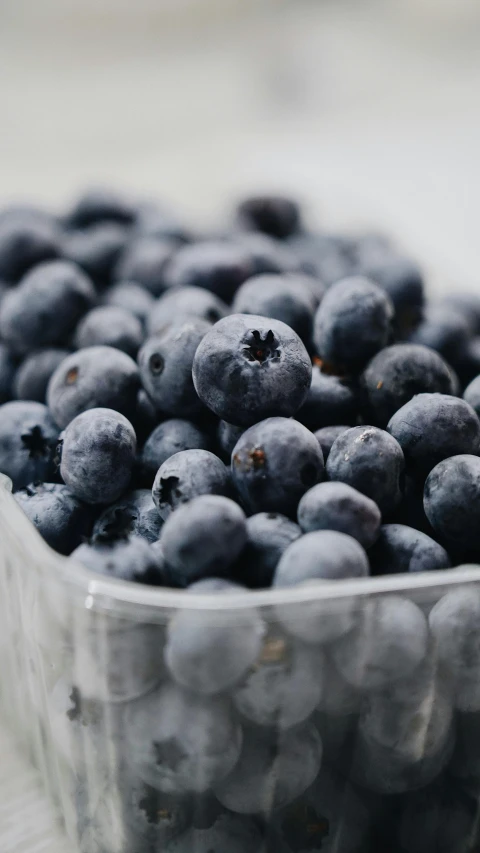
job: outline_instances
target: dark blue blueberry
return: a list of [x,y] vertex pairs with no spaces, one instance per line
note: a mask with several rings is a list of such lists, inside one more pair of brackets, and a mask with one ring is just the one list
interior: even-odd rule
[[469,454],[478,455],[480,451],[480,422],[473,408],[465,401],[452,396],[436,393],[422,394],[416,396],[398,410],[388,423],[387,430],[395,438],[402,448],[407,465],[415,476],[425,476],[440,462],[448,457],[460,454]]
[[0,343],[0,404],[10,401],[14,393],[13,389],[17,368],[17,362],[10,350],[4,344]]
[[16,283],[26,272],[36,265],[59,257],[61,253],[61,244],[59,236],[56,230],[51,224],[36,217],[19,213],[11,213],[4,216],[0,222],[0,278],[6,282],[12,284]]
[[312,370],[309,356],[301,340],[292,329],[282,322],[253,315],[235,314],[220,320],[205,336],[197,350],[193,364],[193,380],[199,397],[218,417],[236,425],[249,426],[264,418],[276,415],[288,417],[294,414],[306,398],[311,381]]
[[27,352],[43,347],[65,343],[81,317],[95,302],[95,294],[91,282],[79,268],[67,261],[53,261],[38,265],[25,275],[17,286],[6,294],[0,306],[0,333],[3,339],[19,352]]
[[88,229],[71,232],[66,234],[63,247],[63,256],[76,264],[86,272],[99,289],[106,287],[110,282],[113,270],[126,244],[128,232],[124,226],[114,223],[107,222],[94,225]]
[[139,352],[138,359],[140,375],[143,386],[154,403],[157,409],[175,417],[187,417],[199,413],[203,408],[192,379],[192,367],[196,351],[205,335],[211,327],[207,322],[199,318],[182,318],[179,323],[171,323],[160,334],[148,339]]
[[103,300],[108,305],[113,305],[122,308],[137,317],[141,322],[145,326],[154,304],[154,298],[148,291],[136,283],[129,281],[120,281],[107,289],[103,294]]
[[65,485],[49,483],[35,483],[17,492],[15,498],[29,519],[35,526],[40,534],[49,545],[61,554],[68,555],[90,535],[92,523],[92,516],[91,509],[75,497]]
[[383,515],[388,514],[401,502],[404,468],[404,458],[402,449],[397,441],[385,431],[372,426],[360,426],[345,430],[335,441],[329,454],[326,467],[328,479],[346,483],[373,500],[378,506]]
[[465,586],[447,592],[432,609],[429,615],[429,625],[439,663],[450,676],[453,688],[453,696],[456,707],[463,712],[480,712],[480,648],[478,627],[480,619],[480,593],[477,587]]
[[64,481],[78,498],[90,504],[106,504],[117,500],[129,486],[136,452],[136,437],[132,426],[124,416],[112,409],[95,408],[86,411],[74,418],[65,429],[61,450],[61,460],[60,471]]
[[236,444],[245,430],[244,427],[233,425],[223,420],[220,420],[217,429],[217,436],[219,455],[224,461],[230,463],[231,455]]
[[447,458],[432,469],[425,483],[424,494],[424,507],[427,518],[440,539],[454,552],[462,552],[468,555],[480,556],[480,531],[479,527],[480,497],[480,457],[466,454]]
[[298,506],[298,519],[300,526],[304,532],[311,532],[317,530],[330,530],[348,534],[358,541],[367,550],[376,540],[380,531],[381,519],[381,513],[375,502],[346,483],[338,482],[325,482],[315,486],[304,494]]
[[185,586],[207,577],[228,575],[229,570],[241,552],[247,540],[247,532],[245,516],[239,506],[228,498],[216,495],[202,495],[181,506],[169,516],[162,530],[162,543],[166,561],[177,573],[179,585]]
[[332,234],[317,234],[301,233],[290,238],[287,245],[297,256],[305,270],[318,277],[327,287],[357,272],[354,256],[354,245],[351,240],[343,236]]
[[247,518],[247,527],[248,539],[235,570],[235,574],[240,582],[251,588],[265,588],[271,586],[276,567],[283,553],[290,544],[301,536],[302,532],[299,526],[282,514],[262,512]]
[[475,378],[470,383],[465,390],[463,396],[464,400],[474,409],[478,417],[480,417],[480,375]]
[[167,683],[159,690],[142,698],[128,708],[125,730],[127,741],[127,759],[140,778],[156,789],[166,793],[179,794],[191,791],[201,794],[223,779],[234,767],[239,757],[242,743],[242,732],[232,713],[229,703],[221,697],[202,697]]
[[[286,846],[285,853],[314,853],[318,850],[327,853],[373,853],[368,846],[368,831],[371,819],[369,809],[356,790],[348,781],[329,768],[322,767],[317,779],[303,796],[273,816],[273,826],[278,829],[279,837]],[[277,853],[283,853],[283,849],[279,849]]]
[[410,337],[410,342],[427,346],[437,351],[449,362],[454,364],[457,356],[464,347],[467,340],[472,337],[471,321],[460,311],[456,311],[453,306],[438,304],[427,305],[424,319]]
[[252,264],[252,275],[258,275],[266,273],[277,273],[298,272],[301,268],[301,263],[285,243],[265,234],[258,232],[239,232],[231,235],[230,240],[239,245],[249,254]]
[[52,348],[36,351],[27,356],[18,368],[15,377],[13,388],[13,392],[16,399],[33,400],[38,402],[45,403],[47,390],[50,378],[59,365],[69,354],[69,350]]
[[456,354],[452,362],[461,383],[461,387],[465,387],[480,374],[480,335],[467,339]]
[[151,543],[155,542],[159,539],[163,522],[152,499],[151,492],[147,489],[140,489],[128,493],[105,510],[96,521],[93,528],[93,537],[95,544],[112,543],[127,539],[131,536],[140,537]]
[[[362,692],[347,682],[342,676],[333,662],[331,653],[325,656],[323,683],[324,687],[318,706],[318,710],[323,716],[320,722],[320,733],[329,725],[329,721],[344,718],[348,729],[348,724],[352,717],[360,711],[363,703],[363,696]],[[327,749],[326,739],[321,735],[326,749]],[[315,723],[319,723],[318,714]]]
[[172,289],[160,297],[155,303],[148,319],[148,331],[151,336],[160,333],[165,328],[180,317],[197,317],[213,324],[228,314],[228,307],[213,293],[201,287],[187,286]]
[[383,251],[371,254],[369,258],[364,254],[359,260],[359,271],[368,278],[380,286],[387,294],[393,303],[395,310],[394,325],[397,336],[401,339],[406,339],[418,325],[422,319],[425,299],[424,294],[424,283],[422,271],[416,264],[407,258]]
[[182,248],[173,256],[166,271],[166,281],[168,287],[178,287],[193,286],[202,287],[215,294],[226,303],[231,302],[239,286],[253,274],[253,265],[248,253],[239,246],[213,241],[206,241],[189,245]]
[[[237,610],[234,615],[228,609],[216,611],[214,619],[210,610],[179,610],[170,621],[164,655],[166,664],[173,678],[180,686],[201,694],[208,695],[222,692],[235,686],[255,662],[261,651],[264,628],[263,622],[255,610],[247,609]],[[208,579],[189,586],[189,592],[197,594],[223,595],[242,591],[242,587],[223,581],[220,590]]]
[[[135,410],[131,417],[131,421],[136,433],[139,445],[144,443],[155,428],[159,421],[160,417],[152,402],[142,387],[137,391]],[[147,482],[144,486],[150,487],[153,481],[153,477],[151,482]]]
[[237,291],[232,306],[233,313],[249,314],[273,318],[284,322],[294,330],[308,347],[311,347],[313,328],[313,319],[316,302],[313,292],[308,288],[306,277],[299,277],[292,275],[284,275],[262,274],[248,279]]
[[313,724],[307,723],[288,732],[277,732],[269,736],[268,732],[251,729],[244,730],[244,740],[240,757],[232,771],[213,787],[219,801],[229,810],[242,814],[263,814],[268,817],[275,810],[285,807],[307,790],[316,777],[320,768],[322,756],[322,745],[318,733]]
[[402,524],[386,524],[381,527],[379,536],[376,542],[369,552],[369,559],[373,575],[394,574],[409,572],[416,572],[431,571],[449,568],[450,564],[449,556],[443,547],[424,533]]
[[326,463],[332,447],[336,439],[344,432],[349,429],[349,425],[337,425],[333,426],[327,426],[317,430],[314,433],[321,447],[325,463]]
[[279,512],[291,517],[295,515],[298,503],[303,494],[324,477],[324,467],[321,449],[314,435],[305,427],[293,419],[285,418],[269,418],[252,426],[242,434],[232,453],[232,475],[234,485],[242,502],[249,514],[260,512]]
[[361,382],[365,397],[366,416],[371,423],[384,428],[395,413],[418,393],[439,393],[453,395],[457,390],[457,380],[450,367],[437,352],[427,347],[414,344],[398,344],[386,348],[376,355],[367,366],[363,374]]
[[266,638],[255,665],[234,692],[233,697],[236,708],[244,718],[258,726],[273,728],[277,730],[285,730],[305,721],[312,715],[326,686],[323,677],[324,654],[321,650],[284,637],[273,629]]
[[340,580],[346,578],[366,577],[369,573],[369,563],[365,551],[353,537],[336,531],[322,530],[307,533],[292,543],[286,550],[278,563],[272,586],[282,588],[319,580]]
[[264,848],[262,834],[256,823],[252,820],[238,817],[228,813],[220,815],[212,826],[204,829],[193,828],[175,841],[168,848],[168,853],[220,853],[260,853]]
[[359,410],[359,403],[356,392],[350,383],[338,377],[328,375],[322,372],[320,368],[314,364],[312,371],[312,382],[305,401],[296,414],[296,418],[314,432],[322,427],[336,425],[340,423],[347,423],[353,426],[357,421]]
[[135,582],[155,586],[164,586],[164,578],[161,565],[158,564],[155,553],[146,541],[139,537],[133,536],[129,539],[105,541],[99,541],[94,544],[81,544],[71,555],[71,559],[81,563],[92,571],[115,579]]
[[320,305],[315,316],[314,341],[318,354],[330,372],[340,374],[349,373],[358,374],[369,360],[389,342],[394,311],[392,302],[382,289],[368,279],[353,277],[338,282],[330,287]]
[[333,649],[334,663],[347,682],[360,689],[375,690],[411,675],[425,657],[427,650],[428,628],[423,612],[411,601],[394,595],[362,601],[362,608],[357,610],[355,627],[350,632],[338,640]]
[[90,189],[83,193],[73,204],[65,217],[66,224],[73,228],[84,228],[102,222],[115,222],[130,225],[134,220],[136,211],[134,205],[125,197],[111,189],[98,187]]
[[47,392],[47,402],[55,420],[63,429],[75,417],[87,409],[102,408],[113,409],[130,418],[135,411],[139,382],[138,370],[136,364],[128,355],[113,347],[101,346],[94,346],[77,351],[63,360],[50,379]]
[[281,240],[289,237],[300,230],[301,216],[298,204],[293,200],[284,196],[270,195],[261,195],[247,198],[238,205],[237,212],[239,223],[245,229],[260,232]]
[[54,479],[55,471],[54,456],[59,430],[46,406],[34,401],[14,401],[0,405],[0,471],[12,479],[14,491],[25,487],[34,482],[47,482]]
[[181,451],[197,449],[209,450],[211,442],[208,436],[202,429],[192,422],[176,418],[172,418],[158,425],[148,437],[142,449],[139,462],[140,476],[146,487],[151,487],[159,469],[167,459]]
[[180,506],[201,495],[218,495],[229,496],[232,490],[230,470],[219,458],[209,451],[201,449],[188,449],[174,454],[164,461],[157,472],[152,489],[153,500],[161,517],[166,520],[172,512]]
[[75,334],[75,344],[78,349],[102,345],[116,348],[135,358],[144,338],[142,323],[136,316],[123,308],[111,305],[107,305],[94,308],[84,316],[78,325]]
[[426,516],[424,508],[424,484],[423,479],[419,481],[413,476],[406,475],[405,480],[404,493],[401,501],[393,513],[389,514],[387,522],[405,525],[419,531],[436,540],[438,538]]
[[116,281],[131,281],[139,285],[149,292],[154,296],[158,296],[163,293],[167,286],[165,274],[168,263],[175,251],[176,242],[168,238],[158,239],[151,237],[140,237],[128,245],[116,265],[113,276]]

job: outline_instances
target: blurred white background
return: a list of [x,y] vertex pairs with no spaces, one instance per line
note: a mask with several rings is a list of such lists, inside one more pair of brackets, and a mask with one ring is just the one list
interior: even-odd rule
[[478,223],[480,219],[480,171],[477,164],[480,147],[480,2],[474,0],[135,0],[1,0],[0,11],[0,197],[31,197],[58,205],[86,183],[114,183],[131,190],[162,195],[191,216],[212,217],[234,197],[256,187],[291,190],[303,197],[314,215],[327,226],[379,224],[392,231],[443,280],[478,283]]

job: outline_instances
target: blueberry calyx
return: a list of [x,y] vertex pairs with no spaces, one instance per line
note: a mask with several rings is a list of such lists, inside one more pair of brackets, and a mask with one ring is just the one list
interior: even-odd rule
[[246,337],[246,346],[243,347],[243,354],[248,361],[263,363],[268,360],[280,359],[280,351],[278,347],[278,343],[272,330],[269,330],[264,336],[257,330],[251,330]]
[[36,425],[27,432],[21,435],[21,439],[25,448],[29,451],[29,458],[34,459],[43,458],[47,456],[49,449],[48,442],[44,436],[40,426]]
[[156,763],[161,766],[163,765],[173,770],[176,768],[185,757],[185,753],[176,739],[172,738],[161,742],[154,741],[152,745],[154,750]]
[[159,353],[153,353],[149,359],[149,368],[151,372],[155,375],[159,375],[163,372],[164,366],[164,360]]
[[171,476],[160,479],[159,488],[159,505],[171,505],[174,497],[181,498],[182,494],[178,486],[179,482],[179,478],[175,476]]

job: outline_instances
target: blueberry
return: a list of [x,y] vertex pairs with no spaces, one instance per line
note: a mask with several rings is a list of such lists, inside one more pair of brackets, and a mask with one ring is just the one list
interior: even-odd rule
[[272,631],[266,638],[261,652],[255,665],[234,692],[233,699],[237,709],[245,718],[256,725],[284,730],[303,722],[313,714],[324,689],[328,689],[324,681],[324,657],[322,652],[316,648],[305,646],[297,641],[287,639],[278,632]]
[[[79,778],[83,770],[89,747],[102,750],[101,739],[105,737],[106,731],[113,720],[110,716],[110,708],[84,697],[77,686],[72,684],[62,677],[55,684],[52,690],[47,695],[47,707],[50,724],[49,728],[58,756],[65,761],[76,773]],[[106,759],[104,753],[101,758]]]
[[248,252],[241,247],[213,241],[205,241],[186,246],[178,250],[171,260],[166,271],[166,282],[168,287],[180,287],[191,286],[202,287],[214,293],[227,304],[231,302],[237,289],[253,272],[253,266]]
[[258,231],[278,239],[286,239],[300,230],[301,218],[299,206],[294,200],[283,196],[267,195],[249,197],[238,205],[237,214],[240,225],[248,230]]
[[425,617],[419,608],[411,601],[398,596],[390,595],[379,599],[372,598],[362,603],[362,609],[358,612],[356,625],[350,633],[338,640],[333,650],[333,659],[341,674],[349,683],[356,687],[368,690],[377,689],[410,675],[426,656],[428,631]]
[[135,208],[128,199],[108,188],[92,188],[83,193],[73,204],[67,213],[65,219],[67,225],[74,228],[84,228],[102,222],[115,222],[130,225],[135,219]]
[[362,273],[381,287],[387,293],[395,308],[394,326],[398,337],[404,340],[416,328],[422,319],[425,299],[423,274],[417,265],[409,259],[387,252],[383,251],[372,256],[360,258],[360,269]]
[[5,344],[0,343],[0,404],[10,401],[13,395],[13,389],[17,366],[16,360],[8,348]]
[[171,845],[191,827],[193,803],[189,796],[173,796],[155,789],[131,775],[121,779],[121,813],[123,820],[123,834],[126,845],[125,850],[137,851],[139,845],[143,853],[151,853],[155,850],[172,850]]
[[317,276],[327,287],[357,272],[353,252],[353,246],[350,240],[342,236],[331,234],[321,234],[301,233],[290,238],[287,243],[289,249],[293,251],[301,262],[304,269]]
[[273,818],[273,826],[277,828],[281,839],[292,853],[309,853],[320,850],[324,853],[360,853],[367,850],[367,835],[371,818],[367,806],[351,784],[331,769],[322,767],[317,779],[303,796],[275,814]]
[[12,479],[14,491],[21,489],[34,482],[48,482],[54,477],[55,471],[54,457],[59,431],[46,406],[36,402],[14,401],[0,405],[0,471]]
[[[362,692],[347,682],[342,676],[333,662],[331,652],[324,658],[324,674],[323,678],[324,686],[317,709],[325,715],[336,718],[349,717],[356,714],[361,710],[363,702],[363,696]],[[328,748],[324,738],[322,738],[326,748]]]
[[447,458],[461,454],[480,455],[480,422],[473,408],[466,401],[450,396],[436,393],[434,394],[419,394],[399,409],[389,422],[387,427],[388,431],[397,441],[401,447],[410,470],[419,476],[428,474],[438,463]]
[[149,292],[136,283],[129,281],[119,281],[106,290],[103,294],[103,299],[106,304],[121,308],[133,315],[145,326],[154,305],[154,298]]
[[206,321],[193,317],[184,319],[177,324],[173,323],[165,328],[159,335],[148,339],[139,352],[138,361],[140,374],[143,386],[158,409],[172,416],[181,417],[188,417],[201,411],[202,406],[192,380],[192,366],[197,348],[210,327]]
[[228,497],[231,492],[231,480],[230,471],[221,460],[209,451],[200,449],[182,450],[169,457],[160,467],[156,475],[152,491],[152,496],[159,513],[163,519],[167,519],[172,512],[180,506],[201,495],[223,495]]
[[324,476],[323,458],[319,444],[312,433],[295,420],[286,418],[269,418],[251,427],[241,436],[232,453],[232,472],[233,482],[243,504],[249,513],[266,512],[278,512],[294,517],[298,503],[303,494]]
[[211,827],[204,829],[192,829],[176,840],[168,848],[168,853],[220,853],[260,853],[263,849],[263,842],[260,830],[255,822],[226,813],[219,816]]
[[[259,232],[240,232],[232,235],[231,239],[248,253],[252,264],[252,275],[258,275],[266,273],[278,273],[299,272],[301,264],[295,255],[284,242]],[[324,287],[318,282],[318,287],[323,295]]]
[[480,298],[478,294],[474,292],[453,292],[442,297],[440,304],[452,308],[454,312],[463,313],[469,322],[472,328],[476,334],[480,334]]
[[381,514],[375,502],[347,484],[339,482],[327,482],[316,485],[303,496],[298,507],[298,519],[300,526],[305,533],[317,530],[330,530],[348,534],[358,541],[365,548],[369,548],[376,540],[380,530]]
[[92,523],[91,509],[75,497],[65,485],[49,483],[37,483],[28,486],[15,494],[15,499],[27,516],[50,547],[62,554],[69,555],[90,534]]
[[86,272],[99,289],[105,288],[110,282],[113,270],[119,257],[125,246],[127,240],[128,232],[126,228],[118,223],[104,222],[92,226],[86,230],[81,230],[68,233],[65,238],[63,248],[63,256],[76,264]]
[[88,409],[101,408],[113,409],[127,416],[132,416],[136,407],[139,378],[136,364],[128,355],[113,347],[95,346],[83,349],[70,355],[62,361],[51,377],[47,392],[47,401],[53,416],[61,428],[65,427],[78,415]]
[[458,455],[444,460],[431,471],[425,483],[424,496],[424,507],[427,518],[438,536],[455,552],[468,555],[473,554],[476,558],[480,553],[480,532],[478,528],[478,515],[480,507],[480,460],[477,456],[467,455]]
[[140,320],[131,313],[123,308],[111,305],[95,307],[84,316],[78,325],[75,334],[75,344],[78,349],[102,345],[113,347],[135,358],[143,340],[143,329]]
[[[136,433],[139,444],[143,444],[155,428],[160,418],[152,402],[142,387],[137,392],[135,408],[131,421]],[[153,480],[152,476],[152,480],[146,483],[142,484],[146,487],[151,487]]]
[[181,451],[197,449],[209,450],[211,442],[207,434],[199,427],[190,421],[177,418],[173,418],[165,421],[156,427],[148,437],[142,450],[139,463],[142,481],[146,487],[151,487],[158,471],[165,461],[175,454]]
[[[168,625],[168,638],[164,653],[167,666],[173,678],[180,686],[204,695],[214,694],[230,689],[237,684],[255,662],[261,650],[264,629],[262,621],[254,610],[237,610],[234,615],[229,609],[217,611],[213,617],[210,610],[190,610],[184,609],[176,613]],[[220,589],[213,588],[209,579],[192,585],[188,590],[194,593],[220,595],[237,592],[241,592],[242,588],[234,584],[224,583]]]
[[69,350],[51,348],[35,351],[26,357],[19,367],[16,373],[13,388],[15,399],[33,400],[45,404],[48,384],[52,375],[61,362],[69,355]]
[[244,427],[234,425],[220,419],[217,429],[217,436],[219,455],[224,461],[230,463],[233,450],[238,441],[245,430]]
[[474,409],[478,417],[480,417],[480,374],[471,382],[465,390],[463,397],[466,402]]
[[453,589],[442,597],[433,608],[429,615],[430,630],[434,641],[439,662],[450,676],[453,683],[453,695],[456,707],[463,712],[476,712],[480,710],[480,638],[478,627],[480,616],[480,593],[475,586]]
[[95,301],[95,295],[91,282],[79,268],[67,261],[52,261],[35,267],[23,277],[18,285],[7,293],[0,306],[0,334],[5,341],[20,352],[27,352],[38,348],[65,343],[79,320]]
[[404,459],[402,449],[397,441],[385,431],[372,426],[361,426],[346,430],[335,440],[328,457],[326,468],[328,478],[348,484],[373,500],[383,514],[388,514],[401,502],[404,468]]
[[454,363],[457,356],[464,346],[466,341],[472,337],[471,321],[461,311],[457,311],[451,306],[439,304],[427,305],[424,319],[410,337],[410,342],[427,346],[437,351],[448,361]]
[[323,427],[347,423],[353,426],[357,421],[359,410],[359,402],[355,391],[351,384],[345,380],[335,376],[330,376],[322,372],[320,368],[314,364],[312,371],[312,381],[306,399],[296,414],[298,420],[313,431],[317,430]]
[[78,498],[92,504],[103,504],[116,501],[129,486],[136,450],[136,437],[133,428],[127,419],[119,413],[110,409],[95,408],[86,411],[74,418],[68,425],[65,431],[61,451],[61,462],[60,469],[63,480]]
[[60,257],[61,243],[55,228],[49,223],[33,216],[18,213],[4,216],[0,222],[0,279],[12,284],[16,283],[29,270],[36,265]]
[[127,756],[130,764],[142,779],[154,788],[166,793],[177,794],[193,791],[200,794],[223,779],[234,767],[239,757],[242,741],[241,729],[234,719],[229,703],[221,697],[202,697],[169,684],[146,696],[128,708],[125,731],[127,739]]
[[163,585],[165,581],[163,573],[157,562],[156,555],[145,540],[135,535],[128,539],[104,540],[95,540],[95,544],[82,544],[70,555],[72,559],[82,564],[92,571],[116,579],[130,581],[155,586]]
[[244,282],[237,291],[232,306],[233,313],[251,314],[279,320],[291,327],[303,341],[307,347],[311,347],[313,327],[313,317],[316,301],[304,278],[291,275],[284,275],[262,274],[251,278]]
[[239,559],[235,572],[240,582],[251,588],[265,588],[271,586],[275,570],[280,558],[288,546],[302,535],[300,527],[282,514],[262,512],[254,515],[247,519],[247,543]]
[[163,522],[152,499],[151,492],[147,489],[140,489],[127,493],[104,511],[95,522],[93,529],[93,535],[95,543],[113,543],[127,539],[131,536],[140,537],[151,543],[156,542],[159,538]]
[[156,297],[162,294],[166,288],[166,269],[169,261],[175,251],[176,242],[168,238],[158,239],[151,237],[140,237],[128,245],[118,261],[113,274],[114,281],[132,281],[139,285]]
[[375,575],[430,571],[445,569],[450,567],[450,559],[444,548],[430,537],[424,533],[402,524],[385,524],[380,530],[380,534],[376,542],[369,552],[369,558],[373,574]]
[[313,724],[308,723],[284,734],[279,732],[269,736],[263,729],[261,733],[250,729],[245,731],[243,745],[240,757],[232,771],[214,786],[216,796],[225,807],[240,814],[262,814],[269,816],[275,810],[286,806],[302,794],[313,782],[320,768],[322,755],[322,746],[320,738]]
[[196,580],[211,576],[224,576],[242,551],[247,538],[247,533],[245,517],[240,507],[228,498],[216,495],[202,495],[177,509],[167,520],[162,531],[162,543],[167,562],[176,571],[179,585],[188,585]]
[[326,463],[332,447],[336,439],[344,432],[349,429],[349,425],[336,425],[334,426],[329,426],[323,427],[315,431],[315,435],[321,447],[325,463]]
[[170,289],[156,301],[148,319],[148,331],[151,336],[161,333],[163,329],[180,316],[190,317],[197,317],[209,323],[214,324],[228,313],[228,307],[213,293],[201,287],[188,286]]
[[358,277],[353,277],[338,282],[330,288],[321,303],[315,316],[314,341],[318,354],[329,370],[340,375],[344,373],[359,373],[371,358],[384,347],[389,341],[394,310],[392,303],[384,291],[369,280]]
[[458,375],[461,385],[464,388],[480,374],[480,336],[476,336],[465,341],[459,352],[455,356],[452,362]]
[[266,417],[274,415],[291,416],[303,403],[310,387],[312,371],[310,359],[304,345],[294,331],[282,322],[251,315],[240,315],[236,314],[222,319],[206,334],[196,352],[193,364],[193,381],[199,397],[218,417],[236,425],[248,426]]
[[362,377],[362,384],[366,399],[367,416],[371,422],[380,427],[385,428],[391,417],[418,393],[440,393],[450,395],[456,393],[456,378],[449,366],[438,353],[427,347],[415,344],[398,344],[386,348],[376,355],[367,366]]
[[476,835],[476,804],[460,792],[457,787],[441,778],[422,790],[410,793],[403,799],[400,810],[397,832],[398,846],[399,853],[464,853],[466,843]]
[[480,724],[480,716],[478,711],[472,712],[457,712],[456,719],[456,739],[455,748],[449,768],[449,772],[457,785],[477,799],[480,789],[480,740],[479,736]]

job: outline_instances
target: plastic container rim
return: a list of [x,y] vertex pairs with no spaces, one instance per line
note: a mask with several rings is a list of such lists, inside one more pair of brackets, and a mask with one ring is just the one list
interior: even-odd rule
[[38,562],[47,562],[53,580],[84,595],[86,609],[94,609],[103,600],[102,609],[115,609],[116,605],[147,609],[154,611],[167,609],[216,610],[235,610],[247,608],[286,606],[353,597],[428,591],[437,587],[447,588],[480,581],[480,567],[467,565],[459,569],[448,569],[408,575],[404,574],[320,582],[276,589],[250,590],[221,594],[196,594],[172,588],[158,588],[118,579],[106,578],[69,559],[58,554],[46,544],[13,498],[10,479],[0,472],[0,508],[6,508],[8,513],[8,523],[25,550],[35,551],[34,565],[38,572]]

